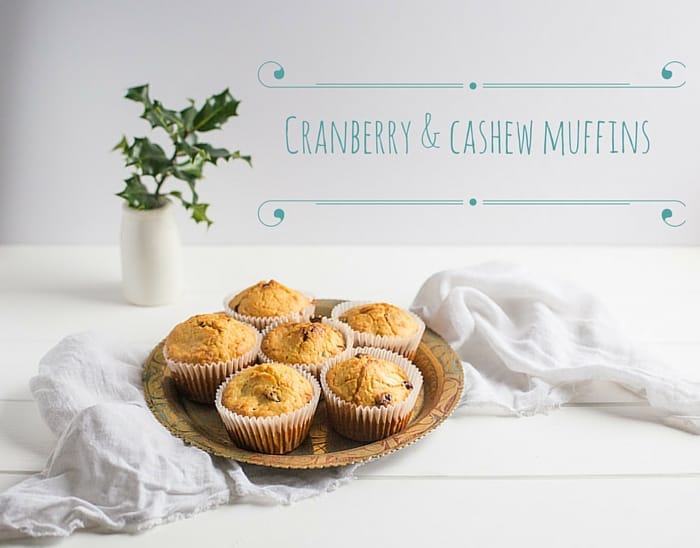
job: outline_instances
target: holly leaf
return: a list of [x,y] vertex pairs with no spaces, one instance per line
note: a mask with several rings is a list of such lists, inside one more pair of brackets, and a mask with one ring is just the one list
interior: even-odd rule
[[172,191],[168,193],[168,195],[176,197],[182,204],[185,208],[185,209],[189,209],[193,205],[185,199],[180,191]]
[[125,96],[125,98],[141,103],[145,105],[150,105],[149,90],[149,84],[129,88]]
[[151,142],[148,138],[135,138],[133,143],[127,151],[127,166],[133,165],[140,169],[143,175],[149,175],[153,176],[168,172],[172,169],[171,161],[165,154],[164,150],[156,143]]
[[206,211],[210,204],[200,203],[191,204],[192,214],[192,218],[196,223],[202,222],[206,222],[208,228],[213,224],[212,220],[207,217]]
[[220,128],[230,117],[237,116],[237,107],[240,102],[234,99],[228,88],[218,95],[214,95],[206,100],[203,106],[196,114],[193,121],[193,130],[202,132]]
[[227,161],[231,158],[231,153],[227,149],[223,148],[216,148],[211,145],[207,143],[196,143],[192,146],[197,149],[203,153],[205,161],[207,161],[216,165],[219,159],[223,159]]
[[176,178],[192,183],[203,177],[202,171],[206,160],[203,153],[199,153],[194,158],[187,162],[175,165],[173,169],[172,173]]
[[146,106],[141,117],[149,122],[152,128],[160,127],[165,129],[168,134],[173,134],[174,132],[173,125],[176,128],[184,125],[183,124],[179,112],[167,109],[158,101],[156,100],[151,104]]
[[129,148],[128,142],[126,136],[122,136],[122,138],[112,149],[112,151],[120,150],[122,153],[126,155]]
[[182,129],[184,134],[190,134],[194,129],[194,121],[196,116],[198,112],[194,105],[194,101],[190,100],[189,99],[190,105],[184,109],[179,112],[183,125]]
[[238,159],[241,159],[247,162],[252,167],[251,156],[244,156],[238,151],[231,152],[225,148],[217,148],[207,143],[196,143],[191,146],[201,151],[205,154],[205,160],[216,165],[219,159],[227,161]]
[[249,155],[242,155],[239,150],[236,151],[230,154],[229,159],[230,160],[240,159],[243,160],[248,163],[249,166],[252,167],[252,157]]
[[175,142],[175,147],[177,152],[187,155],[190,159],[194,159],[199,153],[200,155],[200,150],[196,147],[184,140],[179,140]]
[[155,204],[155,199],[154,195],[150,193],[138,174],[132,174],[132,176],[124,180],[126,187],[116,195],[126,200],[129,206],[136,209],[148,209],[152,207],[152,204]]
[[192,200],[190,206],[198,203],[198,195],[195,187],[197,180],[202,178],[202,170],[205,160],[201,154],[189,162],[188,162],[174,166],[172,173],[175,177],[186,182],[192,194]]

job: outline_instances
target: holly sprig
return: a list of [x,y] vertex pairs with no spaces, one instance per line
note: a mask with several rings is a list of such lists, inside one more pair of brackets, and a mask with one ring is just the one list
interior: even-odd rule
[[[252,166],[251,156],[241,154],[240,150],[232,151],[200,141],[200,133],[219,129],[231,118],[237,116],[238,101],[232,96],[228,88],[221,92],[206,99],[199,109],[191,98],[187,107],[179,111],[166,108],[160,101],[149,98],[149,84],[128,88],[125,98],[142,104],[144,109],[141,118],[149,122],[152,129],[161,128],[169,136],[168,152],[159,144],[146,137],[135,137],[130,141],[124,135],[114,148],[124,155],[126,167],[133,169],[131,175],[124,180],[125,188],[116,195],[126,200],[129,206],[135,209],[154,209],[162,206],[168,196],[175,198],[188,210],[196,223],[206,222],[209,227],[213,222],[207,215],[208,203],[200,202],[196,187],[196,182],[203,178],[203,168],[208,163],[217,165],[219,161],[243,160]],[[189,196],[185,197],[180,190],[166,190],[163,183],[172,178],[183,181],[189,189]]]

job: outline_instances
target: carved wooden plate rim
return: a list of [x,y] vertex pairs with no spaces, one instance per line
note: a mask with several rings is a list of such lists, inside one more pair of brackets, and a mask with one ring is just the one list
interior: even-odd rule
[[[214,407],[193,403],[182,396],[177,390],[162,355],[163,341],[155,347],[144,364],[143,375],[144,394],[148,405],[156,418],[174,435],[187,443],[213,455],[251,464],[280,468],[305,469],[334,467],[358,463],[386,455],[416,442],[441,424],[455,409],[461,397],[464,384],[463,372],[459,358],[447,342],[430,329],[426,329],[414,361],[424,375],[424,386],[410,423],[403,431],[373,443],[352,442],[335,433],[325,419],[325,409],[321,401],[311,433],[299,449],[285,455],[272,455],[248,451],[234,445],[227,436]],[[318,300],[317,314],[326,315],[339,300]]]

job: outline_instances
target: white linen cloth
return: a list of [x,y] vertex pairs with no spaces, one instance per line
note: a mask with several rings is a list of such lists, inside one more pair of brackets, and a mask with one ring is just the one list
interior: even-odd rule
[[412,310],[453,347],[461,358],[465,376],[465,391],[460,404],[513,415],[528,415],[551,410],[572,399],[576,393],[586,390],[591,381],[607,381],[620,384],[646,399],[664,422],[696,434],[700,433],[700,383],[687,379],[669,365],[643,355],[619,327],[596,297],[570,284],[537,275],[520,266],[503,263],[488,263],[467,268],[436,273],[425,282],[414,299]]
[[141,380],[142,366],[148,356],[149,348],[138,348],[95,333],[83,333],[65,338],[40,361],[38,375],[31,379],[30,386],[43,418],[59,440],[44,470],[0,494],[0,540],[25,536],[66,536],[78,528],[98,532],[138,532],[158,524],[182,518],[224,503],[250,502],[264,504],[289,503],[334,489],[352,478],[354,466],[333,469],[289,471],[240,464],[231,460],[214,457],[198,449],[184,444],[157,421],[144,400]]
[[[0,539],[28,536],[65,536],[79,528],[100,532],[136,532],[228,502],[289,503],[334,489],[351,479],[356,467],[310,471],[289,471],[242,465],[234,461],[213,457],[174,438],[152,415],[143,398],[140,372],[150,349],[126,345],[92,332],[66,337],[40,361],[38,375],[31,380],[31,389],[44,419],[59,440],[43,472],[0,493]],[[648,399],[666,421],[700,434],[700,384],[686,380],[664,364],[642,357],[595,297],[566,283],[544,278],[515,265],[495,263],[439,273],[425,281],[411,308],[454,347],[462,360],[465,376],[465,390],[461,405],[519,415],[546,412],[566,402],[593,380],[618,382]]]

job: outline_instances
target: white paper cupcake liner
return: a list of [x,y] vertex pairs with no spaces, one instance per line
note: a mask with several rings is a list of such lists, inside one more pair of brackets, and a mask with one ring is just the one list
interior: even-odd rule
[[235,312],[229,305],[230,301],[239,293],[234,293],[227,296],[223,302],[224,310],[227,315],[245,323],[252,325],[261,332],[270,325],[277,323],[308,321],[313,315],[316,307],[316,301],[310,294],[304,294],[311,301],[308,305],[298,312],[277,316],[270,316],[262,317],[246,315]]
[[[332,365],[348,359],[353,356],[354,335],[350,327],[343,323],[329,318],[322,318],[321,322],[325,324],[333,326],[342,332],[345,339],[346,349],[340,353],[328,359],[318,363],[288,363],[268,357],[261,348],[258,355],[258,361],[261,363],[278,362],[294,366],[309,372],[318,378],[323,367],[327,365]],[[262,340],[264,340],[267,334],[273,329],[280,324],[274,323],[267,327],[262,334]]]
[[254,451],[270,454],[284,454],[292,451],[300,445],[308,434],[321,394],[321,389],[317,380],[307,371],[299,370],[302,375],[311,382],[313,389],[312,399],[300,409],[281,415],[273,417],[251,417],[235,413],[224,406],[222,402],[223,391],[235,374],[226,379],[216,391],[215,404],[217,410],[231,439],[237,446]]
[[[412,317],[418,326],[418,331],[409,337],[389,336],[384,336],[353,330],[355,346],[373,347],[384,348],[398,353],[411,359],[415,358],[415,353],[419,345],[426,328],[424,321],[418,316],[409,310],[403,310]],[[343,323],[339,318],[346,312],[352,308],[369,304],[372,304],[378,301],[348,301],[337,304],[331,311],[331,318]]]
[[321,385],[326,404],[327,415],[334,429],[343,436],[358,441],[374,441],[385,438],[402,430],[408,425],[412,412],[423,384],[423,378],[419,369],[407,358],[389,350],[369,347],[354,348],[352,356],[362,353],[381,359],[395,363],[403,369],[413,387],[407,399],[402,402],[384,407],[359,406],[341,399],[330,389],[326,381],[326,375],[332,366],[328,365],[321,370],[320,379]]
[[200,364],[175,361],[169,358],[165,344],[163,348],[163,354],[167,364],[179,389],[185,394],[188,399],[202,403],[213,404],[215,399],[216,391],[221,384],[225,380],[232,374],[254,363],[257,357],[262,339],[261,333],[256,330],[256,342],[252,349],[244,354],[232,360]]

